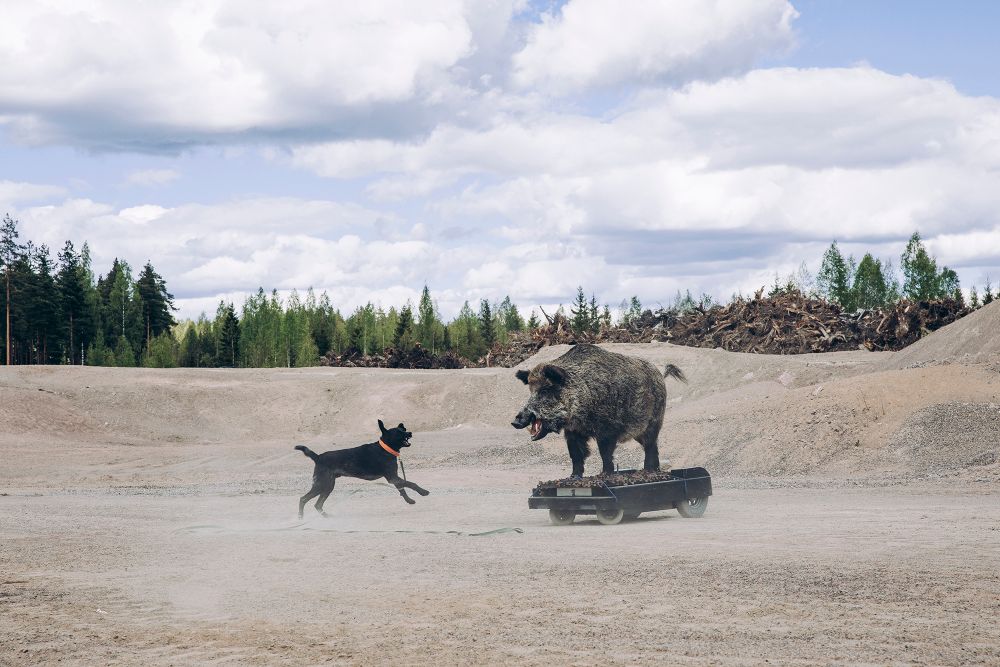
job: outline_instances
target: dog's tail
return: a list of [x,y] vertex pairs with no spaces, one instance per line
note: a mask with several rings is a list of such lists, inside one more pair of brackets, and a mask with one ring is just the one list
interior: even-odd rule
[[688,381],[683,373],[680,368],[673,364],[668,364],[665,366],[664,375],[666,377],[672,377],[682,382],[687,383]]
[[314,461],[318,461],[318,455],[306,446],[302,445],[298,445],[293,448],[300,451]]

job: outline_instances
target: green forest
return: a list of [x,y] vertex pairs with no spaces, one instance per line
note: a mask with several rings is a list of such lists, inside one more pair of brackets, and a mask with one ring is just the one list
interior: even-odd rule
[[[455,318],[445,323],[428,288],[425,284],[418,303],[385,308],[369,302],[344,316],[325,293],[292,291],[286,299],[260,288],[237,309],[233,303],[220,302],[213,316],[176,322],[174,301],[164,279],[148,261],[136,275],[128,262],[116,258],[106,274],[94,274],[88,245],[67,241],[54,259],[48,247],[21,240],[17,221],[6,214],[0,227],[0,310],[4,319],[0,355],[5,364],[81,364],[102,366],[193,367],[315,367],[325,355],[378,355],[387,349],[410,350],[418,345],[435,356],[447,352],[472,361],[483,357],[497,342],[504,344],[512,333],[536,328],[541,324],[534,310],[526,321],[509,296],[498,302],[482,300],[475,307],[466,301]],[[918,233],[913,234],[900,258],[901,281],[891,263],[866,253],[860,261],[843,255],[835,241],[823,255],[818,273],[814,278],[803,263],[797,273],[774,281],[770,295],[792,290],[836,303],[847,312],[883,307],[899,300],[966,299],[955,271],[939,265],[927,251]],[[635,321],[644,310],[637,296],[620,303],[616,315],[580,286],[566,318],[576,332],[596,332]],[[657,305],[680,312],[716,304],[712,296],[678,292],[670,303]],[[974,286],[969,290],[968,305],[973,309],[994,299],[988,278],[981,296]],[[735,293],[730,300],[745,298]]]

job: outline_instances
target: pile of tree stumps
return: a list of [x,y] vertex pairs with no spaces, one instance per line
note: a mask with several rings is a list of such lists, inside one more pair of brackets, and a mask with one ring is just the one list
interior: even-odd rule
[[512,333],[506,343],[496,343],[486,356],[475,361],[464,359],[450,352],[435,356],[418,346],[407,352],[388,349],[382,354],[365,356],[355,352],[337,356],[329,354],[323,361],[324,365],[401,368],[514,367],[548,345],[582,343],[639,343],[663,341],[686,346],[723,349],[728,351],[767,354],[795,354],[866,349],[874,351],[900,350],[923,336],[968,314],[972,310],[954,299],[915,302],[903,300],[888,308],[845,313],[837,304],[805,296],[796,291],[787,291],[764,297],[761,291],[748,299],[737,299],[729,304],[678,312],[671,309],[646,311],[626,324],[593,332],[575,332],[564,314],[546,315],[546,322],[533,330]]

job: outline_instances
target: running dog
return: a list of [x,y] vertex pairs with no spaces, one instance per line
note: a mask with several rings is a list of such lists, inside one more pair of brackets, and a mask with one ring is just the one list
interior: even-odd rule
[[294,448],[301,451],[315,462],[312,489],[299,500],[299,519],[303,517],[305,503],[318,496],[315,506],[317,511],[324,517],[328,516],[323,509],[324,503],[333,490],[338,477],[344,476],[370,480],[384,478],[397,489],[404,500],[411,505],[416,502],[406,494],[406,488],[410,488],[425,497],[430,493],[416,484],[400,478],[397,473],[397,460],[403,447],[409,447],[412,433],[407,431],[403,423],[391,429],[386,429],[382,420],[377,421],[382,434],[378,441],[351,448],[317,454],[304,445],[298,445]]

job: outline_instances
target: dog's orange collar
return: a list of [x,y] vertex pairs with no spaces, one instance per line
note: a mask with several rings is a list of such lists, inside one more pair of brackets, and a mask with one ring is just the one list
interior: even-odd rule
[[385,451],[391,454],[396,457],[400,457],[400,453],[387,445],[380,439],[378,443]]

